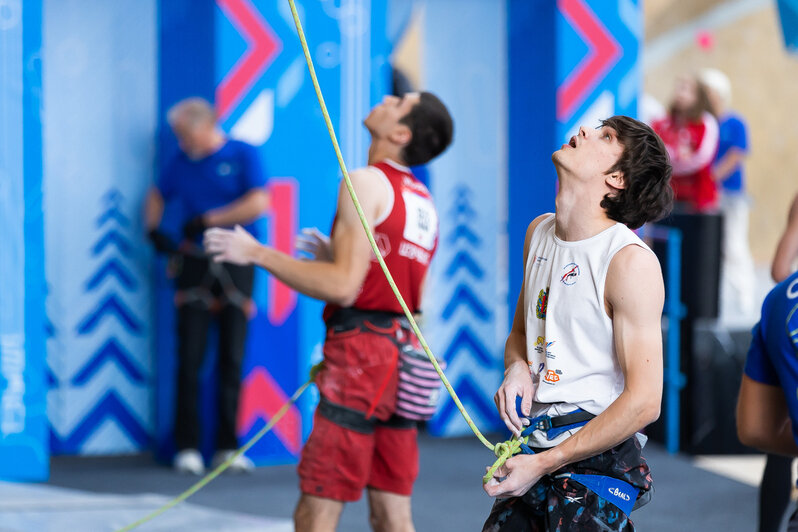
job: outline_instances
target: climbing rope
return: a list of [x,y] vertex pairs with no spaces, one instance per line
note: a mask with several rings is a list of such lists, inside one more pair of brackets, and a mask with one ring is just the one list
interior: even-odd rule
[[[421,332],[412,314],[398,289],[377,245],[349,176],[314,68],[305,36],[297,11],[294,0],[288,0],[314,88],[347,190],[352,200],[373,252],[391,288],[421,345],[458,410],[470,428],[483,445],[495,453],[497,459],[483,478],[483,483],[487,483],[498,469],[512,456],[520,452],[522,443],[527,444],[527,438],[517,439],[514,435],[510,440],[493,445],[480,431],[466,410],[437,361]],[[239,457],[270,431],[311,384],[323,363],[312,367],[310,377],[268,423],[246,443],[224,462],[188,489],[161,507],[135,522],[116,532],[128,532],[145,523],[154,519],[188,498],[201,489],[223,472]]]
[[511,456],[519,452],[521,442],[514,437],[506,442],[495,445],[490,442],[479,430],[464,407],[430,349],[405,301],[398,289],[377,245],[353,186],[347,170],[316,74],[294,0],[288,0],[316,95],[320,106],[347,189],[356,209],[358,216],[367,236],[373,252],[391,288],[421,345],[434,367],[441,380],[463,418],[475,435],[485,446],[496,454],[497,460],[483,478],[483,482],[487,483],[498,468]]
[[311,368],[309,378],[292,396],[264,427],[259,430],[253,437],[226,460],[184,492],[149,514],[117,531],[118,532],[128,532],[154,519],[187,499],[213,480],[228,468],[236,459],[247,451],[276,425],[313,382],[324,362],[320,362]]

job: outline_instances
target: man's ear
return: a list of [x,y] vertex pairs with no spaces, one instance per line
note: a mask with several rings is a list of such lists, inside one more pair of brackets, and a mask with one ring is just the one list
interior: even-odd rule
[[394,143],[401,146],[405,146],[411,142],[412,138],[412,131],[407,125],[402,123],[398,123],[393,129],[391,133],[388,136],[389,140]]
[[618,171],[613,171],[613,172],[606,174],[605,183],[613,189],[618,190],[622,190],[626,188],[626,183],[624,177],[622,173]]

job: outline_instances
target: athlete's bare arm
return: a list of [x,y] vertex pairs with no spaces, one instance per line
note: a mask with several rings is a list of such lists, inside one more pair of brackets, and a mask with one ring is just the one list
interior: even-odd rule
[[792,202],[788,217],[787,225],[780,239],[771,269],[771,274],[774,281],[780,282],[790,276],[793,270],[793,265],[798,254],[798,195],[796,195]]
[[[632,244],[618,252],[611,262],[605,283],[605,297],[613,322],[613,331],[618,361],[625,378],[625,385],[622,393],[607,409],[584,426],[580,431],[557,446],[535,455],[519,455],[508,460],[484,488],[490,496],[521,496],[544,475],[555,471],[567,464],[597,455],[619,444],[658,418],[662,391],[662,362],[661,315],[664,302],[664,285],[658,261],[652,253]],[[501,483],[497,480],[502,477],[506,477]]]
[[740,441],[745,445],[756,448],[769,453],[793,456],[798,456],[798,445],[794,439],[791,422],[783,389],[779,386],[773,386],[758,382],[743,374],[737,408],[737,430]]
[[523,252],[523,261],[524,281],[518,298],[511,330],[508,336],[505,347],[505,376],[502,384],[494,396],[495,403],[502,419],[511,432],[518,434],[523,430],[524,426],[516,411],[516,397],[522,397],[522,410],[527,416],[530,412],[534,390],[534,386],[529,369],[526,348],[526,339],[524,299],[526,280],[525,272],[530,243],[534,231],[538,224],[549,214],[543,214],[532,221],[527,229]]
[[[214,255],[216,261],[240,264],[255,264],[264,268],[292,289],[315,298],[348,307],[355,299],[369,269],[371,258],[371,249],[347,190],[342,182],[339,192],[337,219],[331,239],[333,255],[332,261],[312,260],[300,260],[258,242],[239,226],[233,231],[221,229],[211,229],[205,232],[205,250]],[[370,226],[386,202],[387,188],[384,183],[377,179],[368,171],[356,171],[349,174]]]

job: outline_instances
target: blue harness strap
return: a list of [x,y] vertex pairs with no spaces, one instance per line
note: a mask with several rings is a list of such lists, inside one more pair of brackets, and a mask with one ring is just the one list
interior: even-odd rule
[[[639,489],[624,481],[609,476],[571,473],[564,473],[554,478],[569,478],[581,484],[586,488],[592,491],[598,496],[610,502],[617,507],[626,515],[630,515],[638,497]],[[521,434],[527,436],[537,430],[545,433],[548,440],[552,440],[565,432],[585,425],[593,416],[580,408],[568,414],[554,418],[546,415],[529,418],[530,424]],[[520,449],[523,454],[536,454],[529,446],[521,441]],[[578,421],[564,425],[559,425],[556,420],[565,418],[570,417]],[[519,417],[525,417],[521,411],[519,397],[516,402],[517,410]]]
[[624,481],[609,476],[569,473],[565,473],[554,478],[560,478],[567,477],[579,483],[599,496],[610,502],[620,509],[625,515],[629,516],[636,502],[639,493],[639,489]]

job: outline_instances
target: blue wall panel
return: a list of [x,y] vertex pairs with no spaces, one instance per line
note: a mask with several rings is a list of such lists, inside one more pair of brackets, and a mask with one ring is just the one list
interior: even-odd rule
[[50,385],[48,408],[54,454],[105,454],[143,450],[150,446],[153,421],[153,378],[150,261],[151,251],[144,234],[140,215],[144,194],[154,174],[157,80],[157,17],[155,0],[128,2],[97,2],[90,0],[44,0],[43,25],[43,112],[46,276],[48,284],[47,311],[50,325],[47,344]]
[[[492,397],[502,380],[503,343],[507,328],[505,301],[507,197],[506,162],[506,14],[501,5],[493,2],[449,0],[430,0],[424,3],[423,57],[425,89],[437,93],[449,108],[454,120],[454,142],[448,151],[430,165],[431,189],[439,213],[440,235],[438,252],[433,260],[425,298],[424,330],[435,354],[447,362],[446,375],[481,430],[494,430],[501,426]],[[447,393],[442,392],[438,412],[428,425],[432,434],[448,436],[471,433]]]
[[44,256],[42,205],[42,145],[40,120],[41,100],[41,3],[34,0],[29,2],[13,2],[5,4],[0,20],[0,99],[0,241],[4,245],[0,257],[0,424],[0,480],[45,480],[49,473],[49,443],[47,434],[44,330]]

